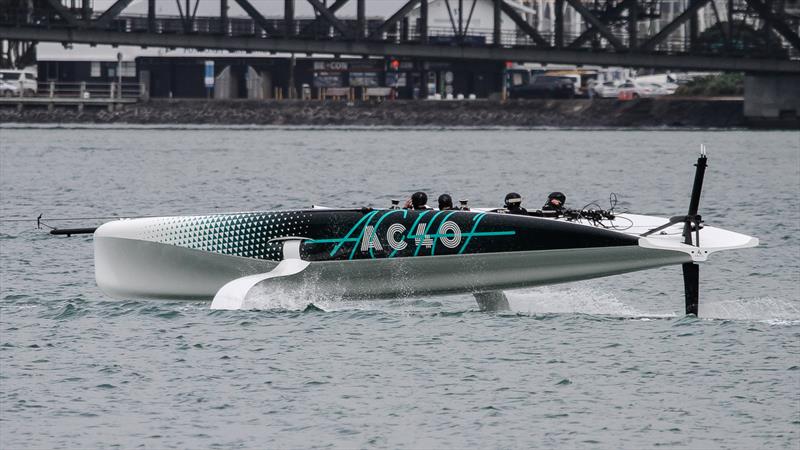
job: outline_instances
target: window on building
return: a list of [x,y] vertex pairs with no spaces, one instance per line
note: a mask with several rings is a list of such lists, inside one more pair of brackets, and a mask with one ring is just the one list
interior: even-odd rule
[[136,77],[136,63],[132,61],[127,61],[129,62],[122,62],[122,76],[125,77]]
[[351,72],[349,75],[349,80],[350,86],[357,86],[372,87],[379,86],[378,74],[373,72]]
[[313,87],[343,87],[342,75],[340,72],[314,72]]
[[405,72],[386,72],[386,87],[407,87],[407,78]]
[[94,61],[96,62],[91,62],[90,75],[91,77],[96,78],[101,76],[101,65],[99,61]]
[[[120,73],[122,77],[135,78],[136,76],[136,62],[121,62]],[[109,63],[108,73],[108,77],[114,78],[118,76],[117,72],[117,68],[119,65],[119,63]]]

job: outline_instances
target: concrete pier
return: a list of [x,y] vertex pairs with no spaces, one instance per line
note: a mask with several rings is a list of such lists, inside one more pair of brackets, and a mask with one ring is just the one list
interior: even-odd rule
[[744,116],[753,124],[762,125],[789,126],[800,123],[800,75],[783,74],[755,75],[750,74],[745,76]]

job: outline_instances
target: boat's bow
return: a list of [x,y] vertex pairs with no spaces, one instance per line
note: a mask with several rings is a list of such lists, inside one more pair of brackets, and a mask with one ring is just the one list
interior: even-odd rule
[[[688,254],[694,262],[704,262],[711,254],[719,251],[748,248],[757,246],[759,242],[757,238],[739,233],[711,226],[704,226],[697,232],[692,232],[696,239],[696,245],[686,244],[683,234],[683,222],[664,229],[657,233],[639,237],[639,246],[646,248],[682,252]],[[644,230],[643,235],[647,230],[656,228],[670,219],[648,216],[626,215],[638,225],[631,230]]]

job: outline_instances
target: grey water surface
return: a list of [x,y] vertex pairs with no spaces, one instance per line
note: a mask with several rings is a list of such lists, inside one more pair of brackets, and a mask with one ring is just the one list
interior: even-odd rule
[[[390,129],[215,127],[42,127],[0,126],[0,442],[2,449],[179,448],[652,448],[798,448],[800,444],[800,135],[796,132],[467,129]],[[34,227],[34,217],[86,219],[49,223],[61,226],[98,226],[106,216],[189,214],[310,206],[383,206],[418,189],[434,197],[445,191],[476,206],[499,206],[507,191],[521,192],[525,206],[538,207],[550,190],[564,191],[572,208],[596,201],[606,208],[611,191],[619,195],[618,209],[668,216],[686,213],[698,144],[709,146],[709,169],[700,212],[709,224],[760,237],[759,248],[714,254],[701,268],[701,319],[684,317],[681,268],[672,267],[570,284],[510,292],[512,312],[482,313],[470,295],[359,302],[330,299],[265,299],[259,311],[210,311],[208,302],[141,301],[110,299],[94,286],[91,236],[56,238]],[[325,312],[302,312],[311,301]]]

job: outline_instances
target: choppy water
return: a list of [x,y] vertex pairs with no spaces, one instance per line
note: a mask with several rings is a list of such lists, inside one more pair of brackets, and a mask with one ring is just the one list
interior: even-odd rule
[[[240,128],[31,128],[0,127],[0,390],[0,448],[126,448],[423,447],[556,448],[797,448],[800,443],[800,134],[787,132],[320,129]],[[367,302],[320,301],[325,312],[302,312],[305,302],[265,300],[262,311],[238,312],[209,311],[207,302],[114,301],[100,293],[93,282],[91,237],[54,238],[17,218],[179,214],[328,205],[382,205],[410,191],[449,192],[476,205],[498,205],[507,191],[518,191],[535,207],[551,189],[565,191],[572,207],[607,198],[612,190],[632,212],[670,215],[686,211],[696,150],[701,142],[710,146],[710,164],[701,210],[708,223],[760,237],[759,249],[719,253],[701,268],[701,320],[684,317],[681,268],[673,267],[573,284],[510,292],[513,313],[478,313],[471,295]],[[70,225],[91,226],[102,221],[84,220]]]

